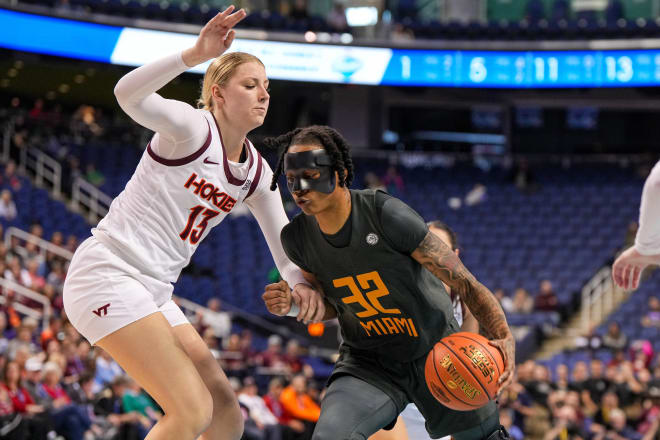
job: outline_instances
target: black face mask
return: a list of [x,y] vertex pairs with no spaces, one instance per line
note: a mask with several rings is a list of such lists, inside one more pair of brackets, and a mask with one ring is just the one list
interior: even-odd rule
[[[284,172],[287,177],[287,185],[291,193],[298,191],[309,190],[330,194],[335,190],[335,181],[331,158],[323,149],[318,149],[296,153],[286,153],[284,160]],[[303,178],[304,172],[309,170],[319,171],[320,175],[317,179]]]

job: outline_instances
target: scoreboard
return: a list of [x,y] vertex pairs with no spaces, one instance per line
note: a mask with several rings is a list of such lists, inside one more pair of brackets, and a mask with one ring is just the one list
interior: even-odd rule
[[[366,47],[344,44],[319,44],[236,38],[231,50],[252,53],[264,62],[268,75],[273,79],[310,82],[405,86],[506,88],[575,88],[660,86],[660,48],[632,50],[498,51],[447,50],[418,50],[381,47]],[[0,8],[0,47],[11,49],[132,66],[138,66],[193,45],[197,35],[99,24],[23,13]],[[207,65],[193,67],[192,72],[204,73]]]

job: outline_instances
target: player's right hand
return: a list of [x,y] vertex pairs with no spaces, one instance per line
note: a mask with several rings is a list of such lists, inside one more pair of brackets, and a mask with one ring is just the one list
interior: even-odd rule
[[624,289],[636,289],[639,285],[640,277],[642,272],[647,266],[655,264],[660,264],[660,255],[654,255],[648,256],[640,254],[633,246],[622,253],[616,260],[613,266],[612,271],[614,282],[620,287]]
[[277,283],[270,284],[265,287],[265,291],[262,296],[263,299],[268,311],[273,314],[279,316],[284,316],[288,314],[291,309],[292,299],[291,290],[286,281],[283,280]]

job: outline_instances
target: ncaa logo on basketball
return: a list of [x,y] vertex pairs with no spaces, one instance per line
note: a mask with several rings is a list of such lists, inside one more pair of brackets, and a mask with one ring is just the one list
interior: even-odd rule
[[379,240],[379,237],[374,233],[369,233],[366,237],[366,241],[369,245],[373,245],[372,246],[377,244]]

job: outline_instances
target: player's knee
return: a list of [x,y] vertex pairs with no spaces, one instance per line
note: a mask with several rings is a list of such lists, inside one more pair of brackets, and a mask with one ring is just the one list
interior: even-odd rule
[[182,399],[182,404],[179,409],[179,417],[186,426],[189,427],[190,431],[196,435],[198,435],[205,431],[207,427],[211,424],[213,416],[213,401],[210,392],[204,388],[203,392],[195,393],[194,399]]

